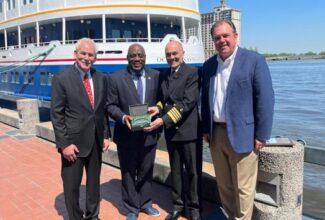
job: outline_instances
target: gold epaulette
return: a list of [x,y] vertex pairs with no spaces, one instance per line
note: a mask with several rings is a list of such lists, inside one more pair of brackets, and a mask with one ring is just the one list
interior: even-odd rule
[[182,116],[180,111],[175,107],[171,108],[167,113],[167,114],[172,120],[174,124],[175,124],[181,120]]
[[161,109],[163,109],[163,104],[159,101],[156,105]]

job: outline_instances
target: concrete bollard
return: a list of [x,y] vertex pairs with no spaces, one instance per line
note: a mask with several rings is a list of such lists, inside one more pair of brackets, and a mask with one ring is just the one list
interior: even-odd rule
[[39,117],[38,101],[35,99],[19,99],[21,100],[17,100],[17,107],[19,118],[19,128],[22,134],[36,134],[36,124],[40,122]]
[[304,150],[304,146],[299,143],[295,143],[292,147],[279,147],[274,146],[270,147],[266,147],[261,150],[259,154],[259,170],[258,181],[254,206],[253,219],[256,220],[278,220],[282,219],[291,220],[297,220],[302,219],[302,204],[303,182]]

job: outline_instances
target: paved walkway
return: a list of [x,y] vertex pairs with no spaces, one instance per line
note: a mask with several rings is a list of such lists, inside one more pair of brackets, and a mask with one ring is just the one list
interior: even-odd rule
[[[63,219],[67,219],[67,214],[64,203],[64,199],[60,174],[60,157],[55,148],[54,144],[39,138],[31,136],[19,134],[18,130],[4,124],[0,123],[0,220],[47,219],[45,220]],[[102,169],[101,180],[101,201],[100,218],[103,220],[116,220],[125,219],[125,211],[121,203],[120,176],[119,170],[110,166],[104,165]],[[166,212],[171,209],[171,201],[170,192],[168,188],[159,184],[154,184],[153,189],[153,198],[154,206],[160,210],[161,216],[157,218],[150,217],[144,214],[139,214],[139,220],[155,219],[159,220],[164,219],[167,214]],[[204,211],[205,219],[223,219],[218,217],[220,214],[215,205],[205,202],[204,205]],[[82,181],[80,202],[84,207],[85,193],[85,179]]]

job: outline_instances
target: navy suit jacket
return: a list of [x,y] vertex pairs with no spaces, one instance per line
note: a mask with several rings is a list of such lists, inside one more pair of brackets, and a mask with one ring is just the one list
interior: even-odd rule
[[[122,121],[124,114],[129,115],[129,106],[132,105],[141,104],[137,92],[136,88],[133,81],[131,73],[128,68],[114,73],[108,77],[108,85],[109,87],[107,101],[107,107],[108,113],[111,118],[115,120],[114,141],[117,145],[121,146],[130,147],[134,147],[134,143],[139,143],[140,140],[143,141],[145,146],[156,145],[158,136],[157,130],[147,133],[140,131],[136,132],[132,132]],[[159,72],[153,69],[145,68],[146,87],[145,90],[145,103],[149,106],[155,106],[157,101],[157,97],[159,80]]]
[[52,83],[51,117],[54,130],[57,148],[61,149],[71,144],[75,144],[79,150],[78,157],[85,157],[89,155],[95,142],[95,138],[97,137],[101,146],[103,143],[103,139],[110,136],[109,132],[106,108],[107,84],[106,76],[103,74],[98,72],[94,69],[90,70],[92,76],[94,91],[94,110],[92,107],[82,81],[80,74],[75,65],[73,65],[62,72],[54,76]]
[[[225,109],[228,137],[235,152],[242,153],[250,152],[254,149],[255,139],[266,140],[270,138],[272,128],[274,104],[274,94],[270,72],[264,57],[257,53],[240,48],[238,48],[231,74],[229,80],[227,90],[227,95],[225,103]],[[214,88],[215,79],[218,61],[216,54],[204,63],[202,73],[202,109],[201,109],[203,128],[203,133],[210,133],[211,137],[213,117],[213,99],[215,95]]]

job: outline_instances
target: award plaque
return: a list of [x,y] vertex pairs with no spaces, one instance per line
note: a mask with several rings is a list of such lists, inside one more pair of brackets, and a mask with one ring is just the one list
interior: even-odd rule
[[148,113],[148,105],[146,104],[140,104],[138,105],[133,105],[129,106],[129,109],[130,115],[132,118],[131,125],[132,131],[139,131],[143,130],[143,128],[150,125],[151,121],[150,115]]

